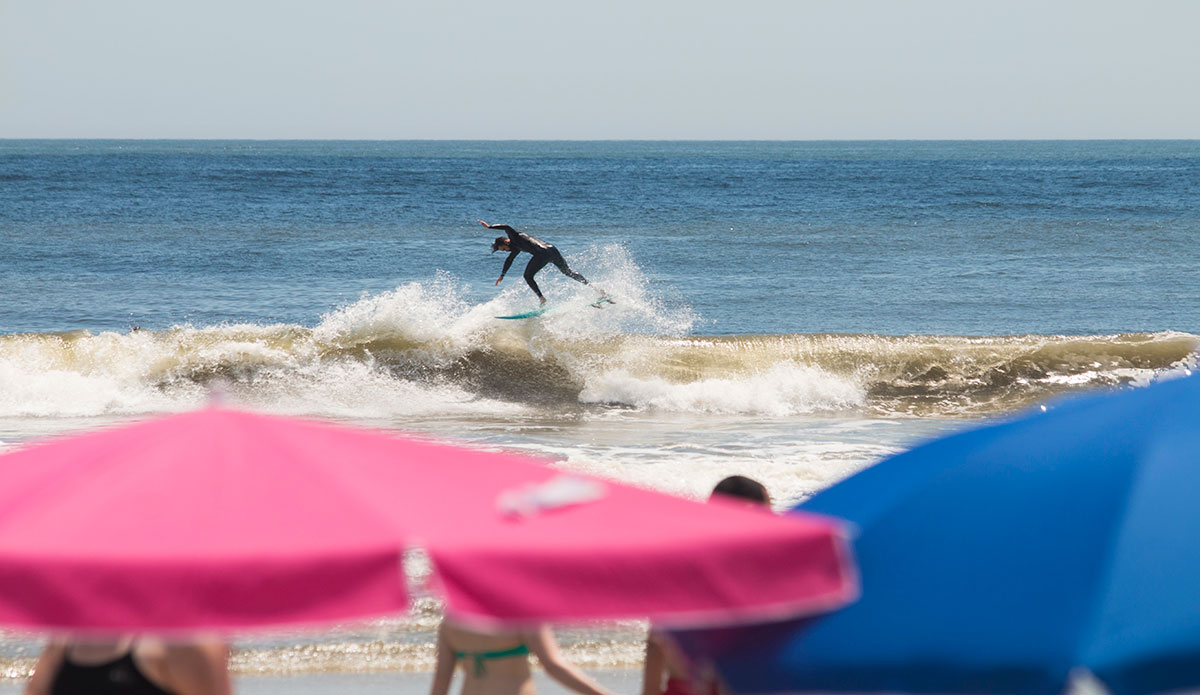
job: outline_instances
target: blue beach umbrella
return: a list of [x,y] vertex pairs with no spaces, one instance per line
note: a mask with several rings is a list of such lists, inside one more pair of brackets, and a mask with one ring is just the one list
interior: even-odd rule
[[841,517],[859,527],[854,549],[862,572],[862,600],[824,617],[751,627],[681,632],[676,635],[687,653],[712,661],[733,692],[881,692],[1051,695],[1064,691],[1075,669],[1087,669],[1115,695],[1138,695],[1200,686],[1200,379],[1199,375],[1116,393],[1066,400],[1011,420],[952,435],[890,458],[814,496],[799,508]]

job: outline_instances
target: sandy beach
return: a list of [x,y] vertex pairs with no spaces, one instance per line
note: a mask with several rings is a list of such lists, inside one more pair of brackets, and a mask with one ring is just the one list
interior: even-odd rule
[[[334,693],[358,693],[362,695],[417,695],[428,692],[432,673],[393,672],[389,673],[364,673],[310,674],[298,676],[237,676],[234,681],[235,692],[245,695],[310,695]],[[631,693],[640,687],[640,672],[636,669],[588,671],[599,682],[618,693]],[[544,695],[557,695],[570,692],[538,670],[535,677],[538,692]],[[11,681],[0,686],[0,695],[18,695],[24,691],[24,681]]]

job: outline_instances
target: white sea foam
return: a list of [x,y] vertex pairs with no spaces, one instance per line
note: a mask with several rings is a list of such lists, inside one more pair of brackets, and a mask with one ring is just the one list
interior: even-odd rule
[[[193,409],[208,401],[215,386],[231,401],[274,412],[368,419],[413,416],[518,413],[524,405],[485,399],[444,378],[421,381],[397,378],[368,355],[327,354],[329,349],[301,327],[237,325],[199,328],[181,327],[157,333],[78,335],[65,339],[52,336],[7,337],[0,352],[0,417],[67,418],[132,415]],[[441,359],[449,359],[443,350],[434,352]]]
[[748,414],[774,416],[787,416],[825,411],[846,410],[864,406],[866,394],[861,386],[849,379],[831,374],[821,369],[786,361],[773,364],[763,371],[733,377],[704,379],[676,384],[658,376],[637,376],[624,369],[615,369],[587,378],[579,399],[585,403],[616,403],[644,409],[717,414]]
[[438,273],[434,280],[404,284],[391,291],[362,297],[358,301],[324,315],[312,332],[312,339],[316,344],[343,347],[374,343],[394,339],[420,345],[423,356],[435,362],[452,361],[483,342],[494,323],[492,312],[499,310],[495,301],[472,306],[462,299],[463,288],[447,273]]
[[[370,419],[568,414],[612,406],[643,412],[780,417],[867,411],[886,416],[986,414],[1024,406],[1062,392],[1098,386],[1139,385],[1194,369],[1196,335],[1169,333],[1098,336],[996,336],[992,337],[807,335],[698,337],[687,334],[696,319],[689,307],[650,284],[622,246],[585,251],[591,288],[549,271],[540,279],[552,301],[548,313],[532,320],[500,321],[494,317],[534,306],[529,290],[516,279],[486,303],[469,303],[465,286],[446,273],[354,301],[321,317],[316,326],[229,324],[148,331],[0,336],[0,418],[65,418],[120,416],[191,409],[203,404],[218,383],[231,400],[269,411]],[[598,287],[608,291],[617,303],[591,309]]]
[[20,336],[7,338],[0,353],[0,417],[82,417],[116,414],[133,414],[190,407],[188,394],[163,395],[148,384],[145,377],[155,366],[159,350],[149,347],[141,336],[121,336],[106,333],[67,340],[51,336]]
[[[590,428],[592,442],[575,442],[555,446],[542,442],[527,444],[531,453],[559,460],[556,465],[565,470],[593,475],[698,500],[706,499],[717,481],[731,474],[746,475],[765,483],[778,510],[788,508],[817,491],[948,425],[944,422],[843,419],[782,422],[759,418],[723,417],[706,428],[690,420],[652,420],[639,422],[636,435],[624,428],[631,423],[610,422]],[[607,440],[601,433],[610,428]]]

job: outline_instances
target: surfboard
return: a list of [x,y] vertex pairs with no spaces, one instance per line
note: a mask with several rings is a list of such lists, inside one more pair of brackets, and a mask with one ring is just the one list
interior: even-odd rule
[[550,308],[544,306],[537,309],[513,315],[494,317],[498,319],[522,319],[531,318],[543,315]]
[[[533,318],[546,314],[548,311],[561,309],[567,307],[563,305],[550,306],[544,305],[536,309],[518,314],[503,316],[498,316],[494,318],[509,320]],[[600,299],[587,305],[590,307],[600,308],[605,304],[616,304],[609,296],[605,296]]]

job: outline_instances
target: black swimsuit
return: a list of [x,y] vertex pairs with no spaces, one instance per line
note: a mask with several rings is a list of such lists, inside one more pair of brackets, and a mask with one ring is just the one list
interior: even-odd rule
[[83,665],[72,662],[65,655],[62,663],[54,679],[50,691],[51,695],[175,695],[170,691],[164,690],[149,680],[137,666],[130,652],[114,660],[96,665]]
[[506,275],[516,257],[522,250],[532,256],[524,271],[524,279],[540,299],[542,294],[533,276],[548,263],[552,263],[564,274],[586,285],[588,281],[580,274],[570,269],[562,255],[553,245],[524,233],[519,232],[506,225],[495,225],[491,228],[504,230],[508,236],[512,250],[504,263],[501,275]]

